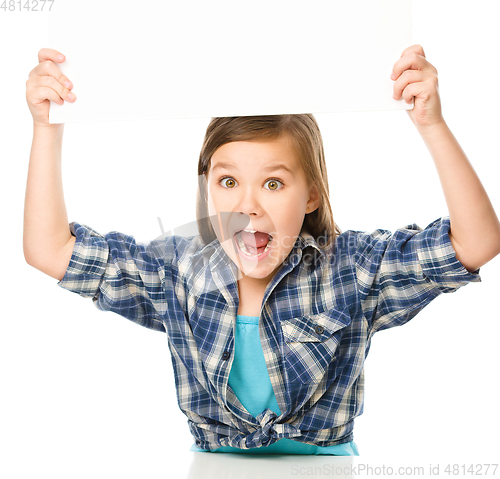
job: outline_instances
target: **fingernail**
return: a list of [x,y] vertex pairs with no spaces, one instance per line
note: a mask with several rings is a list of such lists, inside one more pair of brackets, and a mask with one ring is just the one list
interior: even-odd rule
[[69,99],[73,99],[75,97],[74,94],[70,93],[69,92],[68,97]]
[[390,77],[393,81],[396,77],[396,76],[394,72],[390,74],[392,75]]
[[59,55],[58,58],[61,62],[62,61],[64,60],[64,56],[63,55]]
[[68,89],[71,85],[71,81],[67,80],[66,82],[65,80],[65,85]]

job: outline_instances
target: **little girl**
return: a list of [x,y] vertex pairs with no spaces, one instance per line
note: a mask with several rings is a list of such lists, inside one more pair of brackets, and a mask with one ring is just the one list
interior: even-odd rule
[[[113,311],[145,327],[167,333],[175,376],[177,398],[195,441],[191,451],[293,454],[360,455],[353,435],[354,419],[363,413],[364,385],[364,364],[374,332],[405,324],[441,293],[450,293],[471,282],[480,282],[479,267],[497,255],[500,243],[500,224],[486,195],[477,198],[472,217],[464,217],[446,181],[446,169],[438,166],[451,150],[450,138],[441,119],[434,72],[418,44],[406,50],[394,68],[396,100],[401,93],[408,103],[415,97],[415,108],[409,114],[435,158],[450,208],[450,217],[438,218],[423,229],[412,223],[393,233],[379,229],[371,233],[349,230],[342,233],[333,220],[321,133],[312,114],[214,118],[209,123],[198,164],[199,185],[196,211],[199,234],[187,237],[164,235],[148,244],[137,243],[133,237],[116,231],[103,235],[84,224],[73,222],[68,225],[62,190],[60,167],[63,124],[48,125],[49,99],[63,104],[73,86],[54,63],[64,61],[55,50],[41,49],[38,64],[27,83],[27,100],[34,119],[34,136],[29,168],[25,207],[24,246],[26,262],[60,281],[57,285],[91,299],[100,310]],[[463,158],[455,151],[454,181],[464,181],[461,194],[480,184],[478,178],[463,168]],[[472,238],[465,233],[464,225],[480,232]],[[432,147],[439,139],[441,150]]]

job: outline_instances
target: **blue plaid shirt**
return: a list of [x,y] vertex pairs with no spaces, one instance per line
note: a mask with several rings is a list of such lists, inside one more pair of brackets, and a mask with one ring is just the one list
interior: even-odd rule
[[167,333],[174,371],[178,404],[188,419],[188,424],[197,446],[206,449],[229,446],[245,449],[271,445],[282,437],[320,446],[338,445],[353,440],[354,419],[363,413],[364,389],[364,364],[373,334],[378,331],[405,324],[441,293],[450,293],[471,282],[480,282],[479,269],[471,273],[457,260],[449,237],[450,217],[436,219],[423,230],[414,223],[391,232],[380,228],[371,233],[349,230],[338,236],[332,249],[323,252],[308,233],[300,234],[292,250],[267,287],[262,305],[259,326],[264,357],[281,415],[267,408],[255,418],[246,410],[228,384],[234,350],[234,328],[239,304],[236,267],[217,239],[205,246],[199,236],[164,235],[147,244],[137,243],[133,237],[117,232],[101,235],[88,226],[72,222],[69,227],[76,240],[71,259],[64,277],[57,285],[91,299],[99,310],[116,312],[142,326]]

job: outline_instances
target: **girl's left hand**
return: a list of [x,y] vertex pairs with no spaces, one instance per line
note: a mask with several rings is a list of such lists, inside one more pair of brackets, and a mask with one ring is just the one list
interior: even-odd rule
[[427,61],[422,46],[417,44],[410,47],[404,50],[400,58],[394,65],[391,79],[395,80],[394,89],[394,98],[398,101],[401,97],[409,104],[414,96],[414,108],[411,110],[406,110],[412,121],[416,127],[425,127],[444,122],[441,109],[441,104],[438,89],[438,80],[436,68]]

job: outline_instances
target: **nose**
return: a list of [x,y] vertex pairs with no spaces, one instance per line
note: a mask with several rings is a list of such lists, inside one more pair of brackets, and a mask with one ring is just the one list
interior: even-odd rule
[[263,209],[260,201],[258,195],[253,189],[249,187],[244,189],[240,187],[240,195],[235,210],[243,214],[250,216],[258,216],[263,213]]

